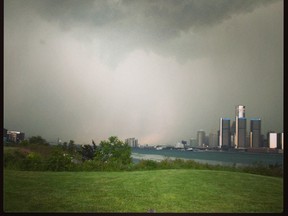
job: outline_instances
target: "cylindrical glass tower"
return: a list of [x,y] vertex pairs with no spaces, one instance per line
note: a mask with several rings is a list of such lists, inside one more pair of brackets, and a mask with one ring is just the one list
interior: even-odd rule
[[240,118],[244,118],[245,116],[245,106],[239,105],[237,106],[236,107],[236,117]]

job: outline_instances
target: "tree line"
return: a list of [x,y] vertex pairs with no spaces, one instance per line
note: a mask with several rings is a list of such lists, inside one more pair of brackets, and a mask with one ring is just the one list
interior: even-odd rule
[[255,164],[251,166],[241,167],[204,164],[199,163],[192,160],[184,160],[180,159],[172,160],[168,158],[159,162],[148,160],[142,160],[137,163],[133,163],[131,155],[131,147],[130,147],[116,136],[112,136],[96,145],[92,139],[92,145],[76,145],[73,140],[56,145],[51,145],[44,139],[40,136],[36,136],[17,144],[9,145],[4,147],[4,168],[17,170],[40,171],[123,171],[146,170],[175,169],[198,169],[230,171],[243,172],[271,176],[283,177],[283,168],[282,164],[276,164],[267,166],[263,164]]
[[26,140],[25,140],[16,145],[14,145],[15,149],[8,148],[4,153],[4,167],[6,168],[23,170],[54,171],[61,171],[102,170],[122,170],[132,165],[131,151],[131,147],[130,147],[116,136],[109,137],[108,140],[101,141],[99,145],[96,145],[92,139],[92,145],[76,145],[73,140],[56,145],[51,145],[44,139],[40,136],[34,136]]

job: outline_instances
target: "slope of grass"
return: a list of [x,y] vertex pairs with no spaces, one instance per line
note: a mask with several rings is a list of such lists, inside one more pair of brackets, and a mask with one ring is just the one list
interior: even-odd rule
[[244,173],[222,171],[200,170],[174,170],[170,170],[119,172],[43,172],[21,171],[4,170],[4,211],[7,212],[146,212],[150,209],[154,209],[157,213],[160,212],[281,212],[283,209],[283,179],[274,177],[263,176]]

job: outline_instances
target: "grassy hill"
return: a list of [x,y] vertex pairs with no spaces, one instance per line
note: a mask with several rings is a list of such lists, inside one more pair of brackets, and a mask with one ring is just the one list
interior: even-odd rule
[[147,212],[150,208],[158,212],[283,212],[283,178],[265,176],[236,172],[205,170],[187,170],[183,169],[175,170],[170,170],[139,171],[125,172],[43,172],[21,171],[4,170],[4,211],[7,212]]

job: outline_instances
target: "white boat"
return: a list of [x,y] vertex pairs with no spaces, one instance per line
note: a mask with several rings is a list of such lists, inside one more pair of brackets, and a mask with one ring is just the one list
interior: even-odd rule
[[156,150],[162,150],[164,148],[162,146],[158,146],[157,145]]

